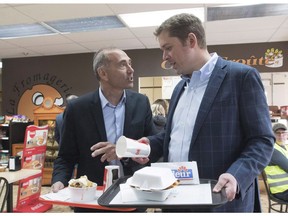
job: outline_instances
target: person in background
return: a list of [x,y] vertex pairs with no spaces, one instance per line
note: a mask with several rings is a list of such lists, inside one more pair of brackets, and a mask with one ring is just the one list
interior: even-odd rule
[[[151,106],[152,113],[153,117],[153,122],[156,128],[158,133],[162,131],[164,129],[167,119],[168,108],[168,104],[166,100],[162,99],[158,99],[154,101],[154,102]],[[156,161],[159,162],[163,162],[163,157],[161,157]]]
[[[57,141],[59,148],[58,146],[58,153],[59,151],[60,145],[59,147],[61,137],[61,130],[63,123],[63,116],[65,111],[64,109],[64,112],[61,113],[56,116],[55,132],[55,136],[54,136],[56,141]],[[70,100],[72,100],[78,98],[78,96],[74,95],[69,95],[66,99],[67,104]],[[76,164],[71,178],[74,178],[75,176],[75,175],[77,168],[77,164]]]
[[165,116],[167,116],[169,107],[169,102],[165,99],[157,99],[152,103],[155,104],[161,104],[165,111]]
[[164,107],[160,104],[154,102],[151,106],[152,113],[153,117],[153,121],[156,128],[159,133],[164,127],[166,123],[166,115]]
[[[68,185],[74,165],[78,163],[77,178],[81,176],[86,175],[90,181],[91,181],[103,186],[104,166],[111,164],[120,166],[122,175],[133,175],[134,171],[144,166],[130,159],[125,158],[119,159],[115,152],[115,144],[119,137],[123,135],[132,139],[138,139],[142,137],[155,134],[156,130],[153,124],[149,100],[148,97],[130,90],[133,86],[134,78],[133,80],[134,71],[131,60],[125,52],[116,48],[108,48],[99,50],[94,56],[93,63],[93,70],[101,86],[94,92],[89,93],[69,102],[65,109],[60,148],[58,156],[54,163],[52,179],[52,191],[56,192]],[[74,212],[86,212],[99,211],[94,209],[74,208]]]
[[[55,140],[56,140],[58,144],[60,144],[61,132],[62,124],[63,120],[63,116],[64,112],[61,113],[56,116],[55,134]],[[67,104],[70,100],[75,99],[79,97],[75,95],[70,95],[66,98]]]
[[281,123],[277,123],[273,125],[273,129],[276,139],[275,146],[274,144],[274,149],[271,160],[269,164],[264,170],[266,174],[271,193],[277,198],[286,201],[288,201],[288,151],[286,145],[288,135],[287,126]]
[[174,162],[197,161],[199,177],[205,179],[218,179],[217,184],[213,187],[213,192],[219,192],[223,190],[226,194],[228,202],[220,207],[212,208],[163,209],[162,211],[191,212],[195,211],[206,212],[261,212],[257,177],[269,163],[272,153],[275,139],[273,133],[263,85],[258,71],[254,68],[243,64],[225,60],[215,53],[209,53],[206,44],[205,31],[199,18],[191,14],[184,13],[173,16],[162,23],[155,31],[155,35],[158,39],[163,55],[163,60],[168,61],[172,67],[182,79],[176,86],[171,97],[166,125],[164,130],[156,135],[142,138],[140,142],[150,143],[151,151],[149,158],[132,158],[142,164],[157,161],[159,157],[164,156],[164,162]]

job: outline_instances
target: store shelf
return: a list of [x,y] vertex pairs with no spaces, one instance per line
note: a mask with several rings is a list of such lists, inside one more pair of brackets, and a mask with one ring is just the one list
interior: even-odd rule
[[[59,114],[64,111],[64,109],[60,107],[56,106],[52,103],[53,104],[49,103],[48,104],[51,104],[51,106],[46,107],[42,107],[42,106],[34,110],[34,119],[35,125],[41,126],[48,125],[48,138],[47,142],[45,159],[44,168],[43,174],[42,185],[50,185],[52,176],[54,161],[57,158],[59,145],[58,144],[55,140],[55,136],[56,116]],[[44,103],[42,104],[47,104],[47,103]]]
[[26,127],[29,125],[33,123],[34,122],[11,122],[8,124],[0,124],[0,132],[2,137],[0,139],[0,164],[8,164],[9,158],[11,155],[12,157],[12,151],[13,143],[24,142]]

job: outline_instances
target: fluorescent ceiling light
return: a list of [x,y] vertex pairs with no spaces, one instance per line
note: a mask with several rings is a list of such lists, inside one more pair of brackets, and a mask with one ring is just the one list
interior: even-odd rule
[[196,16],[203,22],[204,20],[204,8],[202,7],[200,8],[181,9],[175,10],[169,10],[159,11],[145,12],[137,13],[121,14],[119,15],[121,19],[125,22],[128,27],[145,27],[158,26],[164,21],[170,17],[177,14],[184,13],[190,13]]
[[10,25],[6,25],[0,26],[0,38],[3,39],[9,39],[23,37],[30,37],[34,36],[45,35],[54,34],[54,32],[37,23],[33,23],[35,24],[28,24]]
[[94,17],[82,18],[66,20],[54,21],[48,22],[44,22],[49,26],[50,26],[58,31],[63,33],[66,32],[81,32],[86,31],[101,30],[125,27],[123,23],[115,16],[107,16],[103,17]]
[[275,5],[269,4],[257,4],[252,5],[238,5],[238,7],[234,7],[233,5],[228,7],[208,7],[207,10],[207,21],[217,21],[222,20],[239,19],[270,16],[276,16],[287,15],[288,8],[288,4],[273,4]]
[[89,31],[110,29],[126,27],[116,16],[104,16],[102,17],[91,17],[74,19],[53,21],[29,24],[7,25],[0,26],[0,39],[10,39],[24,37],[28,37],[41,36],[55,34],[65,34],[73,32],[80,32]]
[[262,3],[230,3],[232,4],[226,4],[228,5],[224,4],[226,5],[211,6],[214,7],[236,7],[245,6],[249,6],[258,5]]

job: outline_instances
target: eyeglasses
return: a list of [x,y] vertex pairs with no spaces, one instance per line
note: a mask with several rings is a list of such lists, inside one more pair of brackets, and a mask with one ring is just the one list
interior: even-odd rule
[[288,133],[288,132],[284,131],[280,132],[275,132],[275,134],[279,136],[282,135],[287,135]]

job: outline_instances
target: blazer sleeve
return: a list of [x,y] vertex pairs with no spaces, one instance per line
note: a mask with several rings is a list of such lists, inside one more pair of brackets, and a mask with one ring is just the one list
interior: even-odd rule
[[269,163],[271,158],[274,146],[275,138],[273,134],[271,122],[266,98],[263,85],[259,74],[257,70],[249,66],[248,69],[243,76],[241,85],[241,93],[239,96],[239,116],[234,117],[239,118],[242,130],[244,130],[244,141],[243,149],[239,149],[239,156],[229,168],[227,172],[232,174],[236,179],[240,188],[241,196],[243,200],[246,193],[254,180]]

